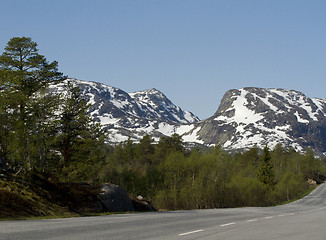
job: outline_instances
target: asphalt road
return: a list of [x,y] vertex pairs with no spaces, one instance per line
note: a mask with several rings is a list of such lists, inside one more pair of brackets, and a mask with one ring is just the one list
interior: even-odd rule
[[0,222],[0,240],[7,240],[11,239],[20,240],[43,240],[47,239],[56,240],[100,240],[108,239],[112,240],[119,239],[123,240],[132,239],[153,239],[157,240],[164,239],[204,239],[257,240],[284,239],[289,240],[326,239],[326,184],[322,184],[308,196],[296,202],[282,206],[263,208],[240,208],[165,212],[130,214],[124,214],[105,216],[61,219],[23,221],[8,221]]

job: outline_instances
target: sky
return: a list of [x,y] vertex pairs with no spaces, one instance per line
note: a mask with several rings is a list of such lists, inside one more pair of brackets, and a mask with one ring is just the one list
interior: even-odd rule
[[297,90],[309,97],[326,98],[326,0],[320,0],[54,0],[0,0],[0,48],[2,53],[8,41],[13,37],[31,37],[38,45],[39,53],[45,56],[49,62],[56,60],[59,64],[59,71],[70,77],[82,80],[99,82],[131,92],[154,88],[160,90],[175,104],[185,110],[191,111],[201,119],[208,118],[215,113],[225,92],[229,90],[247,87],[280,88]]

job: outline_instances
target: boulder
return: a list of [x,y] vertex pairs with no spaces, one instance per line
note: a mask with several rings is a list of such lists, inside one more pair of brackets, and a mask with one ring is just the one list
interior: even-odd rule
[[144,211],[156,211],[151,205],[149,201],[146,200],[140,195],[138,196],[134,199],[132,199],[135,211],[143,212]]
[[128,194],[123,188],[117,185],[113,184],[102,184],[100,187],[100,192],[97,197],[99,201],[98,207],[103,209],[100,210],[104,212],[106,211],[111,212],[123,212],[134,211],[134,208],[133,203]]
[[313,186],[317,185],[317,181],[313,180],[315,179],[310,179],[310,177],[307,181],[308,185]]

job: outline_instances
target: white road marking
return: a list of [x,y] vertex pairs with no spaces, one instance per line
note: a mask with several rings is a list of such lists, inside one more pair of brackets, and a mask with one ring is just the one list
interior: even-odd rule
[[286,215],[282,214],[280,215],[278,215],[278,217],[282,217]]
[[263,218],[265,219],[271,219],[275,217],[273,216],[269,216],[267,217]]
[[251,222],[258,221],[258,219],[251,219],[249,220],[245,221],[247,222]]
[[231,222],[233,223],[229,223],[220,225],[222,227],[228,226],[236,224],[237,223]]
[[197,230],[189,232],[179,234],[179,236],[183,236],[191,234],[201,232],[205,230],[201,229],[199,230]]

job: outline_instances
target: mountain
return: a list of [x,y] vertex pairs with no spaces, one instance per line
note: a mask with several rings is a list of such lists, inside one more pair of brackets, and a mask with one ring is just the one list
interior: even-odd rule
[[313,149],[316,154],[325,156],[326,150],[326,99],[314,98],[309,98],[302,93],[294,90],[274,89],[269,89],[249,87],[236,90],[229,90],[224,96],[218,109],[213,116],[205,120],[194,125],[194,129],[183,137],[191,134],[196,133],[196,141],[208,145],[218,143],[227,150],[240,149],[247,149],[257,145],[257,147],[262,148],[267,144],[272,149],[279,143],[286,147],[291,147],[298,151],[303,151],[309,147]]
[[175,133],[182,135],[184,142],[200,144],[208,146],[219,144],[228,151],[239,150],[246,150],[254,146],[262,148],[267,144],[272,149],[279,143],[285,147],[292,148],[298,151],[303,151],[309,147],[317,154],[321,156],[326,156],[326,99],[316,98],[309,98],[302,93],[294,90],[257,88],[251,87],[227,91],[222,99],[217,111],[209,118],[201,121],[195,115],[176,106],[161,92],[155,89],[146,90],[132,93],[128,93],[120,89],[95,82],[90,82],[73,79],[69,79],[58,85],[51,86],[52,91],[64,91],[63,87],[68,81],[80,88],[81,92],[91,105],[90,113],[94,120],[101,123],[104,128],[108,129],[109,133],[107,141],[115,144],[130,138],[135,141],[139,140],[146,134],[150,134],[157,142],[161,136],[170,136]]
[[155,89],[140,91],[132,93],[128,93],[118,88],[95,82],[91,82],[74,79],[68,79],[59,84],[50,86],[50,90],[54,92],[59,92],[64,91],[64,87],[68,82],[79,87],[81,93],[88,101],[91,104],[90,113],[95,122],[100,122],[103,127],[109,130],[108,142],[112,143],[116,143],[127,140],[129,137],[133,140],[139,140],[146,134],[150,134],[157,140],[162,136],[167,135],[171,135],[177,131],[176,128],[180,129],[180,125],[195,123],[199,121],[199,118],[190,112],[186,111],[175,105],[161,92]]

